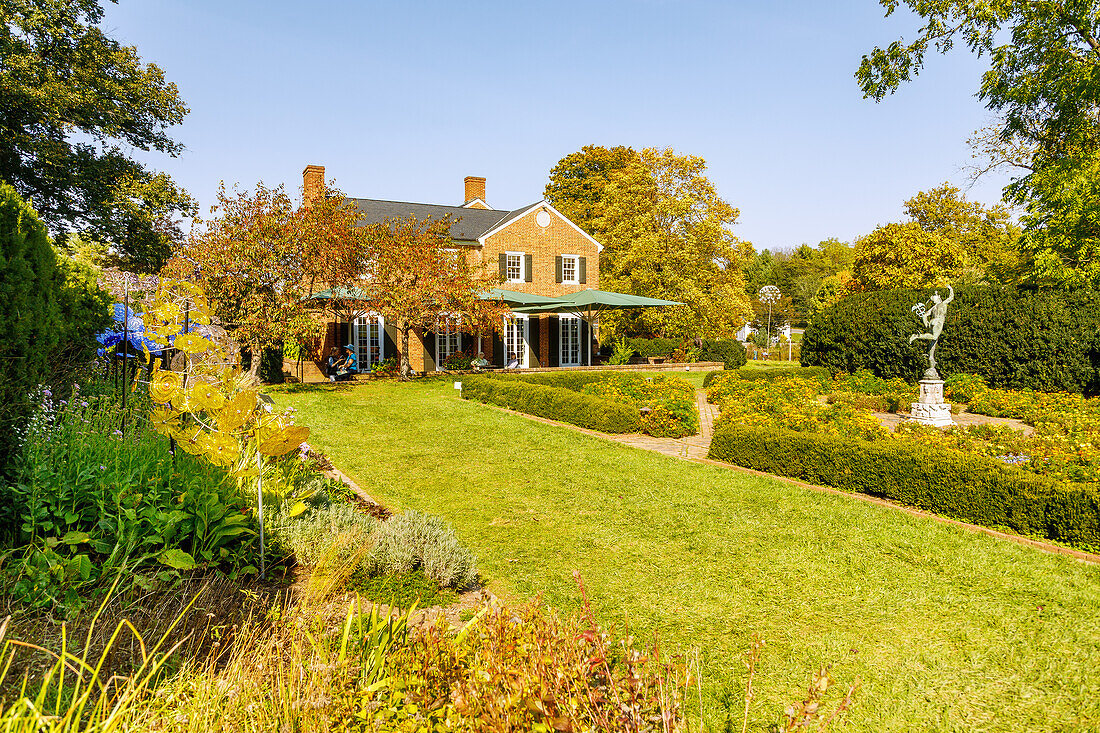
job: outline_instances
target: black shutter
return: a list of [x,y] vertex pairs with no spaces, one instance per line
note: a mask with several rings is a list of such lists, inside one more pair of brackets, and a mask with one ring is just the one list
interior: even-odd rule
[[507,253],[500,253],[498,258],[499,266],[499,274],[502,279],[507,279]]
[[423,371],[428,372],[435,371],[436,367],[436,336],[434,330],[428,329],[424,329],[421,333],[424,346],[424,362]]
[[492,361],[493,365],[502,367],[506,365],[506,356],[504,353],[504,341],[500,334],[493,333],[491,337],[492,345],[491,351],[492,353]]
[[525,267],[525,276],[526,282],[533,282],[533,255],[528,254],[524,255]]
[[530,356],[534,358],[529,361],[529,366],[534,367],[545,366],[544,355],[540,353],[541,341],[539,329],[540,325],[540,319],[536,316],[530,316],[528,319],[528,343]]
[[591,332],[587,321],[582,318],[580,324],[580,333],[581,337],[580,344],[580,360],[583,365],[590,366],[591,364],[589,357],[590,351]]
[[586,257],[580,257],[578,267],[578,279],[579,283],[584,284],[586,283]]
[[563,259],[561,255],[557,255],[555,259],[555,282],[560,283],[563,281],[563,271],[562,263]]
[[384,330],[383,358],[398,357],[398,345],[400,338],[396,328],[387,321]]
[[547,366],[560,366],[559,348],[560,338],[560,327],[561,319],[556,316],[549,316],[550,321],[549,336],[549,353],[547,361]]

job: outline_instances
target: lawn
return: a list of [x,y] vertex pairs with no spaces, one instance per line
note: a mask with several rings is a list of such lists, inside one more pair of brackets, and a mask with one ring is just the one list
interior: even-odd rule
[[637,450],[458,399],[450,380],[408,384],[374,383],[334,391],[326,387],[274,394],[276,401],[299,409],[299,423],[313,426],[312,441],[372,494],[395,510],[414,508],[444,516],[454,523],[462,541],[475,550],[493,591],[521,599],[537,594],[560,608],[574,608],[580,599],[570,573],[580,570],[602,620],[643,636],[657,634],[665,651],[700,654],[706,716],[719,731],[727,718],[740,731],[744,676],[743,653],[756,633],[767,641],[755,683],[752,719],[759,726],[775,720],[784,704],[802,698],[811,670],[828,663],[838,684],[863,679],[850,718],[852,731],[960,730],[1096,730],[1100,719],[1100,568],[853,499]]

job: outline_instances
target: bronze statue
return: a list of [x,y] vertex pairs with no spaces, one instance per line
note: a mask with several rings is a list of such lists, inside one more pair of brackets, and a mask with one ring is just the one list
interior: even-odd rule
[[925,379],[939,380],[940,376],[937,371],[934,353],[944,326],[948,304],[954,300],[954,292],[952,286],[948,285],[948,295],[947,299],[942,299],[938,291],[933,293],[927,305],[923,302],[915,305],[912,309],[920,318],[928,332],[910,336],[909,343],[918,340],[925,340],[933,342],[927,356],[929,363],[929,368],[924,374]]

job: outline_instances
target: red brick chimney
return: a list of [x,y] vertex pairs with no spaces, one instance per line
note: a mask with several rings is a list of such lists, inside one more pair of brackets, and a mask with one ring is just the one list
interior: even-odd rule
[[318,198],[323,192],[325,181],[325,170],[324,166],[312,165],[307,165],[303,172],[303,203],[307,205]]
[[464,203],[479,199],[484,203],[486,196],[486,177],[467,176],[464,180],[465,188],[465,194]]

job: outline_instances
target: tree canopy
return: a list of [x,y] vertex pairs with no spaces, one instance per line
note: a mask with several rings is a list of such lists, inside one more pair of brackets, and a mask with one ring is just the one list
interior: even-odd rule
[[986,134],[982,150],[994,160],[1012,164],[1021,174],[1005,189],[1008,202],[1025,207],[1023,246],[1030,268],[1026,279],[1038,284],[1100,285],[1100,232],[1095,225],[1095,212],[1100,209],[1093,174],[1100,165],[1100,0],[879,0],[889,15],[903,4],[924,21],[913,41],[896,41],[865,56],[855,76],[866,96],[879,100],[921,72],[929,49],[943,53],[960,40],[976,55],[988,57],[989,67],[982,77],[978,96],[1004,120],[993,143]]
[[550,172],[550,179],[544,190],[544,197],[564,215],[592,236],[602,241],[601,218],[606,197],[606,191],[613,175],[639,163],[638,153],[630,147],[618,146],[609,149],[601,146],[587,145],[561,159]]
[[636,314],[617,314],[606,317],[605,331],[610,334],[617,330],[670,337],[730,336],[753,315],[739,265],[750,247],[731,232],[740,212],[720,197],[715,186],[705,175],[706,163],[700,156],[678,154],[671,149],[647,148],[638,153],[627,147],[607,148],[589,146],[562,159],[552,171],[545,195],[560,210],[578,217],[577,223],[605,245],[600,260],[600,282],[603,289],[679,301],[685,306],[649,310]]
[[0,178],[10,183],[55,233],[74,231],[90,234],[114,244],[136,270],[155,271],[166,261],[174,239],[180,236],[175,215],[194,213],[194,202],[165,174],[152,172],[127,152],[127,148],[177,155],[183,147],[168,135],[169,128],[180,123],[188,111],[177,90],[156,65],[143,63],[135,48],[121,45],[97,27],[104,17],[100,0],[56,0],[46,3],[23,0],[0,0],[0,61]]
[[249,346],[253,356],[251,374],[258,375],[261,350],[287,340],[300,342],[318,335],[322,325],[307,312],[316,305],[308,297],[323,285],[347,286],[350,278],[360,275],[365,259],[365,231],[355,226],[357,218],[349,201],[339,192],[326,186],[315,201],[296,207],[281,187],[271,189],[259,183],[253,192],[236,190],[231,194],[221,185],[212,218],[178,246],[164,271],[170,276],[197,281],[206,292],[222,325],[243,345]]
[[898,288],[915,288],[951,283],[984,281],[996,284],[1015,284],[1021,275],[1021,258],[1019,248],[1020,232],[1003,206],[986,207],[979,203],[968,201],[957,187],[945,183],[938,187],[918,193],[905,202],[905,211],[911,221],[883,226],[857,242],[848,290],[863,291]]

